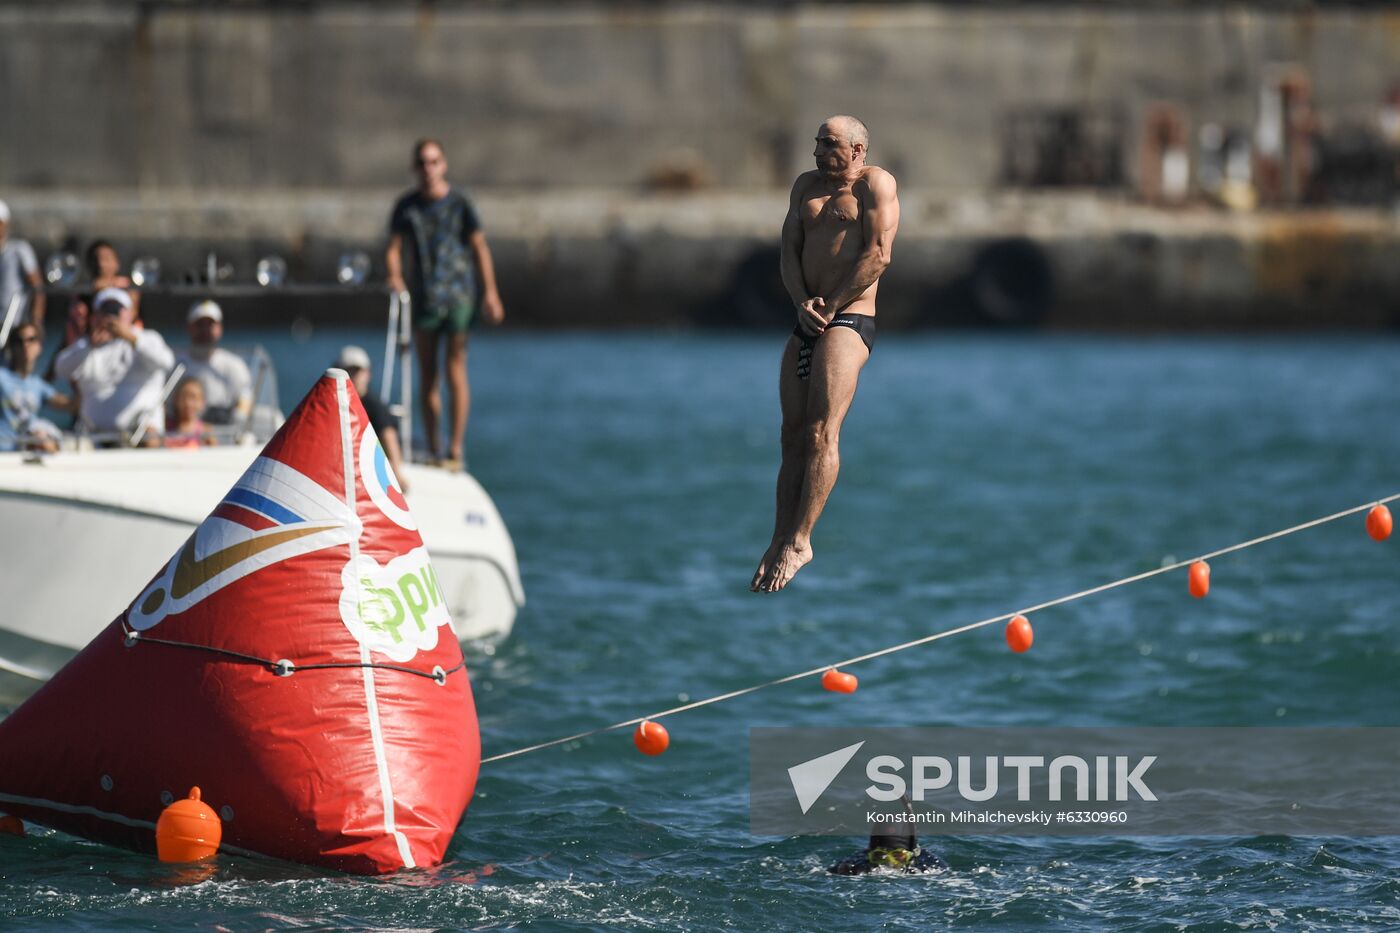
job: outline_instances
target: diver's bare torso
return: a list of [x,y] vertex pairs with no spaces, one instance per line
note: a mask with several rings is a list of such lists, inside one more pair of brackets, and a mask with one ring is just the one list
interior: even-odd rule
[[[870,181],[871,173],[884,173],[878,166],[868,166],[852,179],[829,180],[816,170],[805,173],[799,179],[799,209],[803,232],[801,263],[804,282],[810,295],[829,295],[849,276],[865,246],[863,227],[864,204],[871,200]],[[843,314],[875,315],[878,279],[858,297],[839,311]]]

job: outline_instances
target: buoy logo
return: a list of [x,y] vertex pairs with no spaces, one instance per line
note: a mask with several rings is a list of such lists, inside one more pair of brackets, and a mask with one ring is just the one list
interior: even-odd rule
[[866,742],[862,741],[788,768],[788,775],[804,816]]
[[412,531],[418,529],[398,480],[391,467],[374,431],[366,428],[362,436],[358,451],[359,471],[372,502],[383,514],[400,527]]
[[396,662],[407,662],[421,650],[432,650],[438,644],[438,628],[451,625],[440,584],[425,547],[418,547],[382,566],[371,557],[361,554],[356,562],[347,562],[342,572],[343,587],[339,605],[342,619],[347,628],[360,644],[386,655]]
[[284,530],[279,529],[215,551],[201,558],[196,557],[196,536],[191,536],[178,554],[170,581],[169,594],[173,599],[178,600],[191,594],[217,575],[280,544],[291,542],[323,530],[325,526],[308,525]]
[[360,533],[361,521],[341,500],[303,474],[278,461],[260,456],[219,504],[128,609],[128,624],[137,631],[146,631],[173,614],[182,613],[232,583],[272,564],[325,548],[346,544]]

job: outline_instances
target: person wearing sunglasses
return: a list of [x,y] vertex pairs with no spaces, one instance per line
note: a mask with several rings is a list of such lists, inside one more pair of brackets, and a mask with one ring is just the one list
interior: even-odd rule
[[21,449],[54,452],[61,433],[55,425],[39,416],[39,412],[45,405],[58,410],[71,410],[71,400],[41,378],[36,371],[37,361],[42,349],[42,336],[38,327],[31,323],[23,323],[14,329],[5,348],[7,368],[0,369],[0,452]]
[[[440,142],[423,138],[414,147],[414,170],[418,186],[400,198],[391,215],[386,261],[388,285],[396,293],[409,292],[421,373],[422,413],[431,464],[459,472],[464,467],[464,442],[470,399],[467,365],[468,329],[479,319],[498,325],[505,316],[497,288],[493,260],[477,211],[467,195],[447,182],[447,158]],[[444,456],[440,440],[441,400],[438,383],[441,371],[445,371],[449,390],[450,439]],[[446,346],[441,368],[439,346]]]

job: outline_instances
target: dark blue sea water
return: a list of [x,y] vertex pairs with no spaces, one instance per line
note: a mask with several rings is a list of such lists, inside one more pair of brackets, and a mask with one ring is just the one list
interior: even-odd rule
[[[842,437],[842,476],[814,540],[817,558],[782,595],[753,596],[746,585],[769,536],[777,449],[776,368],[782,337],[601,334],[482,335],[474,342],[470,467],[494,497],[515,538],[529,600],[510,639],[471,662],[487,755],[778,677],[1106,582],[1400,491],[1400,403],[1394,338],[1125,339],[882,335]],[[1400,927],[1400,841],[1385,838],[931,839],[953,868],[941,876],[833,878],[823,870],[860,840],[752,837],[748,832],[748,730],[754,726],[1400,725],[1400,540],[1372,543],[1358,516],[1213,561],[1211,596],[1190,599],[1179,572],[1037,614],[1035,648],[1011,655],[997,625],[858,666],[861,690],[843,698],[801,681],[671,718],[671,752],[644,759],[624,731],[484,766],[477,794],[443,868],[372,880],[223,855],[207,878],[40,829],[25,839],[0,836],[0,928],[745,930],[998,929],[1379,929]],[[284,401],[298,398],[347,335],[318,333],[303,341],[264,333],[283,372]],[[380,335],[352,334],[374,348]]]

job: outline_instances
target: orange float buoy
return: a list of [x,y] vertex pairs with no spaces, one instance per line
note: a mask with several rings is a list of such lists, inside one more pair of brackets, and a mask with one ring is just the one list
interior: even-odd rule
[[221,821],[211,807],[201,801],[199,787],[192,787],[187,799],[174,801],[162,812],[156,824],[156,838],[159,859],[164,862],[193,862],[213,857],[218,851],[222,834]]
[[1393,528],[1392,516],[1387,506],[1378,503],[1369,511],[1366,521],[1367,532],[1375,541],[1385,541],[1390,535]]
[[1191,595],[1198,599],[1205,597],[1209,593],[1210,579],[1210,567],[1204,560],[1197,560],[1190,565],[1188,573],[1188,588]]
[[26,834],[23,822],[18,818],[11,815],[0,815],[0,834],[10,834],[18,836],[23,836]]
[[669,734],[663,726],[650,721],[644,721],[639,724],[634,732],[634,742],[638,749],[644,754],[653,756],[662,754],[669,748]]
[[821,679],[822,686],[829,691],[848,694],[855,692],[858,686],[858,679],[855,675],[832,668],[824,672]]
[[1026,651],[1032,646],[1034,638],[1033,629],[1027,618],[1023,615],[1018,614],[1009,621],[1005,629],[1005,638],[1012,651],[1018,653],[1022,653]]

